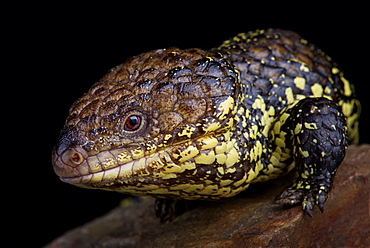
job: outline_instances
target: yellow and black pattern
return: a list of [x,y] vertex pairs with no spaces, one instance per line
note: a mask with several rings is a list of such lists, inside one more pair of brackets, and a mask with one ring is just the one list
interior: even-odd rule
[[358,143],[358,121],[360,105],[354,94],[354,87],[344,77],[337,65],[320,50],[293,32],[271,29],[240,34],[224,42],[220,47],[207,51],[196,49],[181,50],[176,48],[154,50],[134,57],[113,69],[72,106],[65,127],[53,152],[54,169],[63,181],[82,187],[111,190],[138,195],[152,195],[159,198],[191,200],[202,199],[214,200],[232,196],[246,189],[250,183],[265,181],[285,174],[294,168],[299,172],[296,182],[279,196],[275,202],[285,205],[302,204],[308,215],[315,204],[322,210],[336,171],[344,156],[348,143]]

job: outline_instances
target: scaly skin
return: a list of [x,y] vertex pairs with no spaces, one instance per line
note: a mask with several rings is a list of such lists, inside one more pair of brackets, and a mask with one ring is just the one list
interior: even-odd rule
[[244,190],[252,183],[264,181],[278,177],[297,167],[297,180],[277,198],[276,202],[285,205],[301,204],[309,216],[314,205],[318,205],[321,210],[330,190],[335,173],[345,154],[348,143],[358,143],[358,119],[361,106],[355,97],[354,88],[345,78],[334,62],[320,50],[293,32],[271,29],[240,34],[217,48],[207,51],[196,49],[181,50],[176,48],[154,50],[134,57],[113,69],[72,105],[65,126],[53,151],[53,168],[62,181],[82,187],[110,190],[137,195],[149,195],[166,199],[195,200],[199,199],[214,200],[233,196]]

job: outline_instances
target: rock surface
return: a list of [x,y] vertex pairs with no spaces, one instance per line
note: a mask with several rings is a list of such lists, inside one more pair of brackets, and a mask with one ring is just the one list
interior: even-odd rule
[[370,247],[370,144],[359,146],[350,146],[345,159],[338,171],[333,188],[325,205],[325,214],[321,213],[316,206],[313,212],[314,217],[306,216],[300,206],[286,209],[273,203],[275,198],[291,180],[289,176],[266,183],[252,185],[249,189],[235,197],[216,202],[204,202],[198,207],[179,216],[172,222],[161,224],[154,214],[152,198],[124,207],[117,207],[107,214],[68,232],[45,246],[49,248],[99,247],[228,247]]

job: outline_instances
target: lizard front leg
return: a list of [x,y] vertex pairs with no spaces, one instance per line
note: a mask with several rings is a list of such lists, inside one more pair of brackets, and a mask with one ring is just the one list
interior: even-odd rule
[[284,124],[284,128],[291,143],[293,160],[297,169],[298,175],[294,183],[286,189],[277,197],[275,202],[279,204],[289,206],[301,203],[305,212],[312,217],[312,210],[315,204],[323,211],[325,202],[332,185],[334,176],[345,155],[348,144],[347,137],[347,129],[345,117],[336,103],[326,98],[306,98],[301,100],[292,108],[287,111],[289,117]]

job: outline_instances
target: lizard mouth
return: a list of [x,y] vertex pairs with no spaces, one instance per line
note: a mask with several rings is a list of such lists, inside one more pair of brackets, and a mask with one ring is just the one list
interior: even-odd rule
[[129,161],[125,163],[119,164],[117,158],[113,156],[112,151],[106,151],[94,156],[87,157],[87,155],[83,148],[77,147],[68,149],[59,155],[55,149],[53,151],[53,163],[55,171],[62,181],[67,183],[82,187],[99,186],[112,184],[118,182],[126,182],[134,178],[143,177],[151,173],[149,170],[165,166],[165,162],[164,159],[169,160],[170,157],[166,151],[161,151],[136,159]]
[[107,185],[111,184],[116,181],[120,179],[118,178],[126,178],[136,163],[139,163],[140,159],[139,161],[133,161],[110,169],[98,172],[72,177],[60,177],[60,180],[66,183],[67,183],[82,187],[89,187],[89,185],[94,185],[98,186],[98,184],[103,185]]
[[193,141],[189,141],[158,150],[151,154],[145,155],[139,158],[132,158],[132,156],[128,156],[124,158],[123,154],[127,153],[127,149],[124,148],[100,152],[99,154],[92,156],[88,156],[87,152],[80,146],[74,146],[59,152],[55,147],[52,155],[54,170],[63,182],[86,188],[113,189],[117,185],[123,187],[141,184],[151,184],[170,179],[176,178],[179,173],[196,169],[196,162],[193,158],[201,152],[193,145]]

